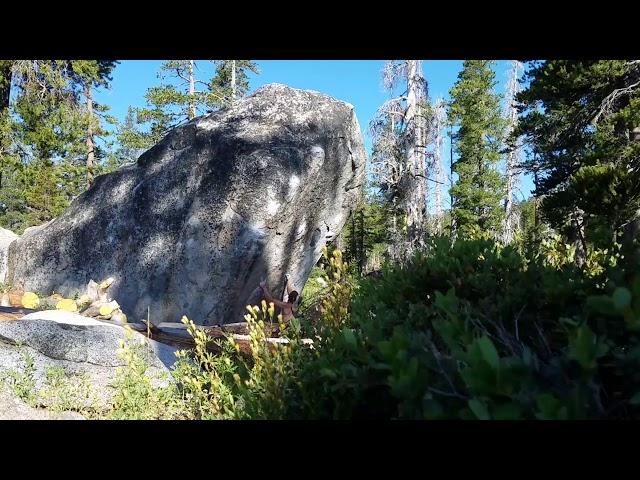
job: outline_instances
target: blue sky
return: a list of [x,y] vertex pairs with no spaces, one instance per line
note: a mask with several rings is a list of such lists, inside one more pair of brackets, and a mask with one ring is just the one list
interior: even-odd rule
[[[250,91],[269,83],[282,83],[296,88],[317,90],[354,105],[360,124],[365,133],[365,144],[370,152],[372,142],[366,133],[368,123],[373,117],[376,110],[390,96],[382,88],[380,73],[385,60],[272,60],[268,61],[257,61],[260,71],[258,75],[250,74]],[[111,111],[119,120],[123,120],[129,106],[144,106],[144,95],[148,87],[159,84],[157,73],[162,62],[157,60],[124,60],[115,68],[111,89],[107,91],[100,91],[97,96],[97,100],[111,106]],[[423,64],[423,71],[429,85],[429,95],[433,101],[440,96],[448,100],[448,92],[455,82],[462,65],[462,60],[425,60]],[[509,65],[508,61],[498,61],[495,67],[498,82],[497,89],[504,93]],[[198,76],[204,80],[211,78],[214,66],[208,61],[198,61]],[[531,180],[525,177],[521,182],[522,195],[517,195],[517,198],[528,197],[532,186]],[[445,159],[449,154],[449,146],[447,141]]]

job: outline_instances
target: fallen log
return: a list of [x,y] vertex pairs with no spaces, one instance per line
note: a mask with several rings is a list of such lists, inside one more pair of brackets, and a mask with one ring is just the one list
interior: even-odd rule
[[7,320],[17,320],[26,315],[33,312],[37,311],[37,310],[20,307],[0,307],[0,321]]
[[[134,329],[146,335],[148,331],[149,338],[159,342],[171,345],[180,348],[190,349],[195,347],[195,343],[193,339],[189,334],[185,325],[174,323],[163,323],[153,326],[153,330],[147,330],[147,324],[129,324]],[[250,355],[251,351],[250,343],[251,339],[250,335],[243,333],[234,333],[234,331],[248,331],[248,325],[245,323],[238,323],[212,327],[207,327],[197,326],[197,328],[206,332],[210,340],[207,346],[208,350],[214,353],[219,353],[221,349],[219,341],[224,339],[230,337],[237,343],[242,353]],[[267,337],[265,341],[274,347],[279,344],[286,344],[290,343],[289,339],[277,337]],[[301,339],[304,345],[313,345],[313,340],[309,339]]]

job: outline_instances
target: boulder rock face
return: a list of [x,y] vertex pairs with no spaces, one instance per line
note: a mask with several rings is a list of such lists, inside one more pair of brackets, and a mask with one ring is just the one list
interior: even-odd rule
[[[0,374],[4,371],[24,371],[24,358],[26,354],[33,358],[35,388],[39,390],[45,387],[47,370],[51,367],[62,367],[68,376],[80,375],[88,379],[96,394],[99,406],[109,403],[114,391],[111,385],[116,375],[116,368],[126,365],[124,360],[118,357],[119,340],[126,340],[124,328],[118,326],[105,324],[70,312],[58,311],[33,312],[19,320],[0,322]],[[148,373],[157,385],[165,383],[170,376],[168,366],[175,361],[174,348],[147,339],[141,334],[134,332],[132,342],[144,342],[148,347],[143,350],[148,366]]]
[[18,235],[9,230],[0,227],[0,282],[5,282],[6,278],[7,262],[7,255],[9,246],[12,242],[18,238]]
[[341,230],[360,194],[366,158],[361,131],[352,106],[322,94],[271,83],[226,110],[199,117],[173,130],[158,144],[140,156],[136,164],[97,178],[92,188],[76,199],[63,215],[39,229],[28,231],[9,246],[8,280],[26,290],[49,293],[54,289],[66,296],[82,292],[90,279],[115,278],[109,292],[134,322],[147,317],[147,307],[153,323],[178,321],[183,314],[202,325],[242,321],[247,302],[258,302],[255,289],[264,277],[274,296],[283,293],[285,272],[300,290],[321,254],[321,248]]

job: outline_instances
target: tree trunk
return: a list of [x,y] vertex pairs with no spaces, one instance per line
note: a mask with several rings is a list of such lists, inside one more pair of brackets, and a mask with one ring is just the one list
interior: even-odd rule
[[361,209],[359,213],[359,228],[358,239],[359,243],[358,248],[359,252],[358,261],[358,270],[361,275],[364,268],[365,262],[365,256],[364,237],[365,233],[364,218],[364,209]]
[[93,110],[93,99],[91,86],[87,85],[85,88],[85,93],[87,100],[87,106],[88,122],[86,142],[87,152],[86,168],[87,172],[87,190],[93,185],[94,178],[95,154],[93,124],[94,119]]
[[[517,179],[515,169],[517,163],[518,155],[517,145],[507,154],[505,173],[507,185],[505,208],[504,233],[504,243],[509,245],[513,240],[516,221],[514,216],[513,205],[513,193]],[[518,72],[521,64],[517,60],[513,60],[506,94],[507,104],[506,106],[510,132],[515,129],[517,122],[517,110],[515,106],[515,98],[518,91]]]
[[232,98],[232,102],[235,102],[236,98],[236,89],[237,91],[236,82],[236,60],[232,60],[231,67],[231,78]]
[[189,119],[192,119],[196,117],[195,89],[194,66],[194,61],[190,59],[189,64]]
[[449,130],[450,144],[450,187],[449,191],[450,201],[450,216],[451,236],[453,240],[455,230],[455,219],[453,213],[454,198],[452,190],[453,184],[453,134],[451,125]]
[[9,107],[11,89],[13,60],[0,60],[0,115]]
[[444,184],[444,174],[442,161],[442,157],[444,142],[444,138],[443,134],[445,126],[446,117],[446,113],[444,109],[444,100],[439,100],[436,105],[436,130],[434,163],[433,167],[436,175],[435,198],[435,214],[436,220],[435,225],[437,233],[442,233],[443,226],[442,223],[443,217],[442,194],[442,187]]
[[357,241],[356,234],[357,236],[356,227],[356,211],[351,212],[351,224],[350,247],[350,263],[353,265],[357,265]]
[[424,117],[420,109],[425,98],[424,85],[421,70],[421,62],[417,60],[407,60],[407,67],[407,114],[406,119],[408,136],[407,137],[408,145],[406,157],[405,179],[403,183],[402,194],[404,201],[404,208],[406,216],[408,241],[413,242],[421,236],[424,228],[424,214],[426,207],[426,186],[424,138],[425,129],[424,124]]
[[571,220],[572,228],[572,240],[575,247],[575,262],[578,267],[582,268],[586,262],[587,250],[584,223],[584,212],[578,208],[574,213]]
[[[634,243],[640,235],[640,209],[636,210],[634,218],[624,227],[622,241],[623,248],[628,252],[633,252],[633,255],[637,257],[640,256],[640,245]],[[635,142],[640,142],[640,135],[636,135],[640,128],[638,127],[632,130],[632,140]]]

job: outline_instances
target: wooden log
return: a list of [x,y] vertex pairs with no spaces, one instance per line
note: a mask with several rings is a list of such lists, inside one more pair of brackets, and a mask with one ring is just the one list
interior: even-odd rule
[[20,307],[0,307],[0,321],[6,321],[17,320],[24,316],[30,313],[37,311],[37,310]]
[[22,296],[25,292],[21,290],[14,290],[9,292],[9,302],[12,307],[22,307]]
[[[214,353],[219,353],[221,349],[219,341],[224,340],[229,334],[238,345],[242,354],[251,355],[251,336],[244,334],[236,334],[225,332],[217,329],[212,331],[207,331],[208,335],[211,340],[207,345],[207,349]],[[192,337],[185,330],[182,334],[169,333],[156,327],[150,335],[150,338],[161,343],[165,343],[179,348],[190,349],[195,347],[195,343]],[[287,344],[290,342],[288,339],[276,337],[269,337],[264,340],[274,348],[279,344]],[[302,339],[303,344],[309,346],[313,346],[313,340],[309,339]],[[146,331],[141,331],[141,333],[146,335]]]

